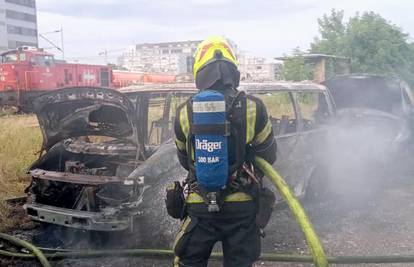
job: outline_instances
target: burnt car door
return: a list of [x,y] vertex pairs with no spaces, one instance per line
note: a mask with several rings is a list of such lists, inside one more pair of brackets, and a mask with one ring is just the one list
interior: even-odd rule
[[[306,192],[310,179],[314,179],[316,175],[322,175],[324,158],[327,146],[326,145],[330,128],[330,124],[334,111],[334,107],[330,97],[327,91],[299,91],[295,93],[295,101],[297,104],[298,112],[300,113],[298,125],[298,141],[296,145],[296,148],[301,156],[295,159],[302,170],[303,180],[303,186],[301,190],[302,197]],[[318,179],[323,177],[317,177]]]
[[138,95],[136,101],[136,108],[137,120],[140,124],[139,135],[140,143],[150,146],[158,146],[173,137],[173,125],[176,111],[179,105],[185,102],[191,94],[190,93],[176,92],[143,92]]
[[[303,183],[306,179],[305,167],[302,162],[303,155],[297,145],[298,143],[298,111],[296,107],[294,95],[292,92],[286,91],[270,91],[266,92],[253,94],[262,100],[266,107],[270,121],[271,121],[277,144],[277,159],[274,165],[294,191],[295,195],[300,196],[302,192]],[[280,196],[278,195],[278,200],[280,200]],[[271,185],[269,188],[273,188]]]
[[404,115],[403,115],[407,125],[408,130],[410,149],[414,144],[414,96],[410,88],[407,83],[401,81],[400,85],[402,98],[402,110]]

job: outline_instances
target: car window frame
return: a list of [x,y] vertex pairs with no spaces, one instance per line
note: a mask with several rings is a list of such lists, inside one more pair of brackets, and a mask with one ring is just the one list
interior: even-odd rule
[[[295,117],[296,121],[297,119],[296,126],[296,130],[295,132],[280,134],[282,135],[276,135],[275,133],[275,138],[297,136],[299,132],[298,123],[299,125],[298,115],[299,115],[296,101],[295,92],[296,91],[288,90],[271,90],[255,91],[251,91],[247,90],[246,93],[255,96],[257,95],[271,93],[269,94],[280,93],[288,93],[290,98]],[[267,110],[267,106],[265,104],[265,106]],[[269,118],[269,113],[268,116]]]
[[[172,119],[171,113],[172,101],[175,97],[179,98],[180,97],[190,97],[194,93],[182,92],[158,92],[149,90],[145,92],[140,92],[134,97],[135,101],[134,101],[136,117],[138,131],[142,135],[146,136],[139,136],[140,142],[142,146],[147,145],[151,145],[150,138],[151,138],[150,133],[149,122],[149,116],[150,100],[157,96],[162,98],[163,106],[163,110],[160,119],[164,120],[168,120],[168,125],[167,129],[163,128],[160,134],[160,139],[161,139],[159,144],[152,144],[158,146],[167,141],[173,136],[174,127],[173,126],[174,121],[171,121],[171,128],[170,125],[170,119]],[[137,114],[141,112],[147,115]]]
[[332,99],[329,95],[328,91],[322,90],[301,90],[295,92],[295,98],[298,111],[300,115],[300,119],[298,123],[299,128],[298,131],[300,133],[305,133],[315,131],[319,131],[317,130],[323,129],[327,126],[326,124],[322,124],[318,127],[309,130],[305,130],[304,125],[302,112],[300,108],[298,97],[297,93],[305,93],[310,92],[312,93],[323,94],[325,101],[327,105],[329,116],[331,119],[334,114],[333,110],[334,110],[333,106],[332,106],[334,102],[330,101]]
[[[290,98],[293,109],[296,122],[296,128],[295,132],[280,134],[282,135],[275,135],[275,138],[293,137],[305,132],[314,131],[324,127],[320,127],[313,129],[305,131],[303,125],[303,119],[301,111],[298,102],[297,93],[302,92],[311,92],[322,93],[327,104],[330,117],[334,116],[335,112],[335,105],[329,93],[329,89],[323,90],[308,89],[300,90],[256,90],[250,90],[246,89],[245,92],[254,96],[256,95],[270,93],[272,94],[277,93],[288,93]],[[185,97],[189,98],[197,92],[173,91],[160,92],[154,91],[149,90],[147,91],[142,91],[137,94],[134,100],[143,95],[147,95],[148,101],[154,95],[161,95],[165,101],[169,101],[171,102],[174,97]],[[171,107],[172,103],[168,103],[170,108],[167,111],[164,107],[163,115],[162,115],[164,119],[166,115],[165,112],[169,113],[168,114],[168,119],[172,118],[171,117]],[[147,139],[149,132],[147,134],[145,145],[149,144]],[[165,140],[158,144],[161,145]],[[136,108],[137,108],[136,101],[135,102]],[[148,118],[148,111],[147,113],[147,120]],[[165,107],[166,102],[164,102]],[[173,130],[173,127],[170,128]],[[170,95],[170,97],[166,96]]]
[[401,81],[400,86],[403,112],[407,114],[414,111],[414,97],[408,85]]

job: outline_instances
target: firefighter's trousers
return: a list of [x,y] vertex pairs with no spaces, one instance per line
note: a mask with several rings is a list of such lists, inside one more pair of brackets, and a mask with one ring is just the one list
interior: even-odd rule
[[224,257],[223,267],[250,267],[260,254],[261,248],[259,230],[255,222],[255,215],[253,214],[248,216],[235,218],[207,218],[188,215],[184,221],[174,243],[174,266],[180,266],[203,267],[207,266],[208,260],[214,246],[218,241],[222,241],[222,246]]

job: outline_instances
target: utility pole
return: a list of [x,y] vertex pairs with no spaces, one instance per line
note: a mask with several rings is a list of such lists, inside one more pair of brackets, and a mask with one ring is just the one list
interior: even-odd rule
[[61,36],[61,40],[62,56],[63,61],[65,58],[64,45],[63,32],[63,28],[62,26],[60,30]]
[[[64,46],[63,31],[63,27],[61,27],[61,29],[49,32],[43,33],[39,33],[39,37],[40,37],[50,44],[56,49],[62,53],[62,59],[64,59],[65,55],[64,50]],[[44,35],[52,34],[53,33],[60,33],[61,41],[61,45],[60,47],[53,42]]]

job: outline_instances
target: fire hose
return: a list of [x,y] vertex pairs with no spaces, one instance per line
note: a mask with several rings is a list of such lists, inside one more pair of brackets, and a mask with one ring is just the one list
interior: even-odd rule
[[[316,267],[326,267],[330,264],[369,264],[392,263],[414,263],[414,255],[398,256],[336,256],[326,257],[320,241],[305,213],[300,203],[295,197],[284,180],[271,165],[261,158],[255,157],[256,165],[270,180],[273,183],[287,203],[304,234],[312,255],[313,256],[285,254],[263,253],[259,259],[265,261],[285,262],[308,263],[314,263]],[[112,250],[94,250],[84,251],[49,249],[41,249],[27,242],[6,234],[0,233],[0,238],[18,246],[24,247],[32,253],[13,252],[0,249],[0,256],[12,258],[31,259],[37,259],[43,267],[50,267],[48,260],[58,260],[68,258],[91,258],[114,257],[156,257],[169,258],[174,255],[173,251],[160,249],[134,249]],[[221,259],[224,255],[221,253],[212,253],[211,259]]]
[[36,257],[43,267],[51,267],[50,263],[49,262],[43,253],[37,247],[30,243],[26,241],[16,238],[12,236],[1,233],[0,234],[0,239],[6,240],[7,241],[15,245],[23,247],[27,249],[31,252],[33,257]]
[[313,228],[313,227],[300,203],[294,195],[285,181],[271,165],[263,159],[259,157],[255,157],[255,162],[257,166],[270,180],[275,186],[278,190],[288,205],[305,236],[308,245],[312,254],[314,263],[316,267],[328,267],[328,262],[321,243],[318,237]]

